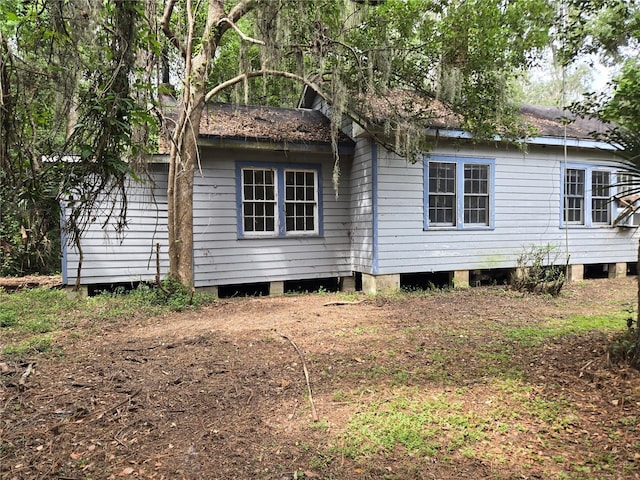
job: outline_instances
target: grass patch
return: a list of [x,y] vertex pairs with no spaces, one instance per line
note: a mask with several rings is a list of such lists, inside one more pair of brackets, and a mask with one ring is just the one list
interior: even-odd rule
[[373,403],[355,415],[348,424],[343,440],[343,455],[354,458],[374,453],[390,453],[397,447],[403,447],[408,453],[434,457],[440,452],[448,453],[462,449],[469,455],[468,446],[488,437],[486,431],[488,420],[474,412],[466,410],[462,402],[445,395],[439,395],[426,399],[419,398],[418,392],[411,389],[399,389],[396,397],[391,400]]
[[69,299],[63,291],[43,289],[24,290],[16,293],[0,293],[0,328],[10,328],[26,332],[46,333],[56,328],[58,319],[77,307],[79,301]]
[[102,294],[91,298],[69,297],[64,291],[39,288],[10,293],[0,291],[0,333],[5,342],[1,352],[14,357],[21,357],[36,353],[49,353],[52,349],[56,333],[72,327],[80,320],[99,322],[144,318],[168,312],[181,311],[213,302],[216,298],[209,294],[200,293],[194,294],[175,282],[165,282],[163,290],[143,284],[137,289],[129,293],[119,292]]
[[53,347],[52,335],[41,335],[39,336],[35,336],[19,342],[7,345],[3,350],[4,354],[11,357],[21,358],[38,353],[46,354],[51,352]]
[[543,324],[532,326],[512,328],[503,331],[508,340],[516,342],[525,347],[533,347],[541,345],[548,339],[552,338],[556,338],[568,335],[574,335],[595,330],[609,332],[618,331],[626,327],[626,320],[628,316],[628,312],[623,311],[612,315],[575,315],[561,319],[552,319]]
[[518,379],[506,379],[504,380],[496,380],[494,385],[497,391],[501,392],[504,397],[520,405],[517,411],[521,414],[525,414],[546,424],[553,429],[562,429],[568,427],[574,420],[574,415],[571,404],[562,398],[558,398],[548,399],[533,386],[529,385]]

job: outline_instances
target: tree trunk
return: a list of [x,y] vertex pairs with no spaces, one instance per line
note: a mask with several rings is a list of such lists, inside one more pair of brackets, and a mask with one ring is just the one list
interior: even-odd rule
[[[173,144],[171,149],[168,194],[168,221],[170,276],[184,285],[193,288],[193,184],[196,165],[198,161],[198,149],[197,140],[199,133],[200,120],[204,109],[205,84],[204,77],[198,81],[196,74],[200,72],[200,68],[194,68],[194,78],[190,83],[190,88],[185,88],[185,92],[178,121],[173,136]],[[194,61],[194,67],[201,62]]]
[[170,21],[176,1],[167,1],[160,24],[165,34],[172,44],[178,49],[185,60],[185,67],[183,96],[178,119],[172,135],[168,184],[168,223],[170,276],[189,288],[194,286],[193,243],[193,187],[195,168],[198,161],[198,141],[200,121],[204,109],[208,75],[211,63],[222,36],[228,28],[255,6],[256,0],[241,0],[233,6],[227,15],[224,9],[224,2],[217,0],[208,0],[206,19],[199,45],[198,52],[194,54],[195,17],[191,0],[187,0],[186,7],[188,34],[184,42],[171,31]]

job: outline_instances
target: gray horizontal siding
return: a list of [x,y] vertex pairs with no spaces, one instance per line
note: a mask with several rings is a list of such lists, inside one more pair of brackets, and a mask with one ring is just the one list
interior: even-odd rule
[[[528,153],[510,149],[494,149],[478,146],[463,151],[443,148],[434,151],[433,155],[447,155],[495,158],[495,224],[492,230],[424,229],[423,163],[409,164],[386,150],[380,149],[378,169],[378,273],[401,273],[514,267],[518,256],[533,244],[540,246],[549,244],[558,248],[558,262],[563,262],[568,251],[571,263],[607,263],[633,261],[637,259],[637,230],[606,227],[602,228],[560,228],[561,163],[564,159],[560,149],[530,147]],[[612,160],[609,154],[592,151],[570,151],[569,162],[600,164]]]
[[[194,248],[195,286],[219,285],[305,279],[347,275],[351,274],[348,228],[349,220],[349,160],[342,160],[339,194],[337,200],[332,183],[333,158],[329,155],[311,154],[286,154],[282,152],[232,152],[222,153],[204,149],[202,153],[202,174],[196,175],[194,186]],[[238,238],[236,207],[236,161],[265,162],[269,164],[300,164],[321,165],[322,173],[323,235],[310,237],[272,238]]]
[[371,274],[373,266],[373,181],[372,153],[371,146],[369,139],[360,139],[356,145],[353,163],[351,169],[351,181],[350,185],[351,193],[350,215],[351,229],[350,235],[351,241],[351,261],[354,270]]
[[[154,165],[150,167],[152,180],[145,183],[130,181],[127,188],[127,227],[121,232],[115,232],[113,220],[103,227],[107,212],[101,211],[94,212],[96,219],[87,228],[82,237],[81,244],[83,255],[82,269],[80,275],[82,284],[115,283],[137,281],[153,281],[156,275],[156,243],[160,243],[160,268],[161,276],[165,276],[168,271],[167,204],[166,199],[167,165]],[[64,246],[63,270],[68,285],[72,285],[76,282],[79,259],[78,251],[72,246]]]

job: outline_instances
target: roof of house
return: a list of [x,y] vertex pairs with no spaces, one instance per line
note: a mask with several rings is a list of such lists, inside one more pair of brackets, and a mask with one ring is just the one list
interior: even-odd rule
[[[393,118],[408,122],[419,121],[435,130],[445,130],[458,131],[462,129],[463,120],[461,116],[457,114],[445,103],[437,99],[426,101],[424,97],[411,90],[397,88],[388,90],[381,94],[355,97],[352,101],[350,114],[359,122],[382,125],[388,119]],[[525,125],[533,128],[537,137],[545,137],[562,138],[566,134],[567,138],[583,140],[594,140],[594,133],[604,133],[610,126],[597,120],[578,117],[567,110],[548,106],[538,106],[525,104],[518,110]],[[306,91],[301,100],[301,105],[308,107],[313,103],[315,93]]]
[[[227,104],[208,104],[205,109],[200,125],[200,135],[230,138],[236,138],[282,142],[311,143],[331,143],[331,129],[330,120],[318,110],[284,108],[264,106],[251,106]],[[338,142],[352,143],[350,138],[340,132]]]
[[[321,111],[307,108],[286,108],[215,103],[206,105],[200,124],[200,137],[204,139],[281,143],[307,145],[331,145],[331,122]],[[365,101],[359,100],[356,106],[359,117],[375,124],[389,118],[399,118],[407,121],[420,120],[435,130],[457,132],[461,131],[462,119],[444,103],[435,99],[427,104],[414,92],[396,89],[383,96],[369,98]],[[607,125],[595,120],[576,117],[568,111],[553,107],[528,105],[523,105],[519,111],[525,123],[534,128],[537,138],[564,138],[566,122],[566,137],[577,141],[594,140],[594,132],[601,133],[607,130]],[[340,131],[338,144],[352,146],[353,140]],[[168,106],[168,119],[175,118],[176,109]],[[168,152],[166,145],[161,145],[161,151]]]
[[557,137],[562,137],[565,133],[565,122],[566,124],[566,134],[568,138],[587,139],[592,139],[595,133],[605,133],[611,126],[600,121],[592,119],[579,117],[565,109],[547,106],[538,106],[525,104],[519,110],[519,112],[526,123],[534,127],[540,136]]
[[[235,140],[311,144],[331,144],[331,125],[329,119],[318,110],[284,108],[265,106],[251,106],[231,104],[212,103],[206,105],[200,122],[200,136],[206,138],[229,139]],[[352,140],[344,133],[339,132],[338,143],[345,144],[353,144]],[[168,113],[167,117],[171,119],[176,117],[175,111]]]

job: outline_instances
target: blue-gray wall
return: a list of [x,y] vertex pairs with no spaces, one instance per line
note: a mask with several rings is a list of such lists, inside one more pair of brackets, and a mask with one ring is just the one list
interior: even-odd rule
[[[333,159],[330,152],[318,153],[312,148],[299,152],[233,148],[227,149],[204,147],[201,151],[201,170],[196,173],[194,185],[194,279],[196,287],[342,276],[348,276],[354,271],[376,274],[387,274],[503,268],[515,267],[518,256],[532,245],[557,247],[558,261],[563,263],[568,253],[571,264],[632,262],[637,260],[638,229],[610,227],[588,228],[581,227],[561,228],[562,172],[566,161],[583,166],[610,164],[613,154],[589,149],[571,149],[566,160],[561,147],[530,146],[526,151],[508,147],[465,144],[446,146],[442,140],[430,154],[444,157],[486,159],[492,162],[494,205],[491,228],[479,230],[424,228],[424,167],[422,162],[410,163],[364,137],[359,137],[352,157],[341,158],[338,197],[332,183]],[[238,231],[236,183],[238,161],[269,165],[319,165],[322,173],[322,232],[320,236],[289,238],[242,238]],[[161,243],[161,275],[167,274],[166,164],[152,165],[155,186],[132,184],[129,196],[128,227],[121,236],[110,227],[103,231],[99,214],[83,238],[84,262],[81,284],[152,280],[156,277],[155,244]],[[74,284],[78,257],[73,248],[67,248],[63,268],[67,283]]]

